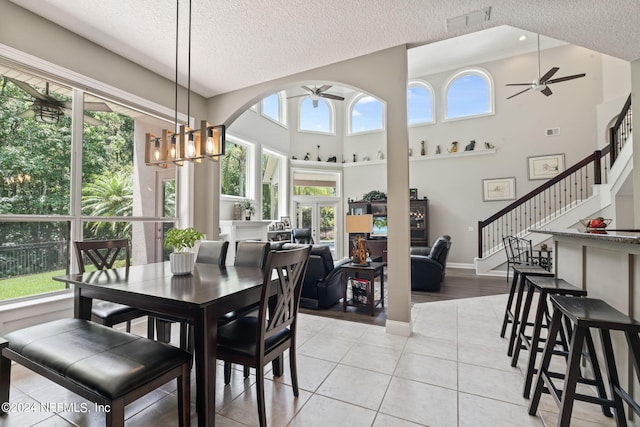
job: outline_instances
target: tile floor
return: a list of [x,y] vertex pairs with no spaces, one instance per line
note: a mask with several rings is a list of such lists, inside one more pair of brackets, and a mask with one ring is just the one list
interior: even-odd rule
[[[500,323],[507,295],[501,295],[414,305],[414,334],[408,338],[386,334],[382,327],[301,314],[298,341],[300,396],[293,398],[288,371],[282,378],[274,378],[269,371],[266,376],[267,414],[270,426],[312,426],[385,427],[423,426],[448,427],[552,426],[556,423],[557,409],[550,396],[544,395],[538,417],[528,416],[528,401],[521,397],[526,353],[521,357],[518,368],[512,368],[506,355],[506,340],[499,337]],[[26,403],[40,402],[59,406],[0,417],[0,426],[103,426],[103,416],[90,407],[84,412],[86,401],[19,366],[15,366],[12,375],[11,401]],[[241,369],[234,370],[231,385],[225,387],[222,382],[222,368],[219,364],[216,404],[218,426],[258,426],[255,398],[255,377],[243,380]],[[126,426],[177,426],[175,387],[173,382],[126,407]],[[613,426],[616,422],[603,416],[597,407],[577,402],[571,427]],[[145,333],[145,324],[140,322],[135,330]],[[191,425],[198,424],[194,413]]]

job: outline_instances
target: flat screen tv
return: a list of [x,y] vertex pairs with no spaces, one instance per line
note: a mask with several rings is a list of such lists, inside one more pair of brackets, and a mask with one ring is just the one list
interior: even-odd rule
[[388,232],[387,229],[387,215],[382,216],[374,215],[373,218],[373,226],[372,231],[370,235],[372,238],[381,237],[387,237]]

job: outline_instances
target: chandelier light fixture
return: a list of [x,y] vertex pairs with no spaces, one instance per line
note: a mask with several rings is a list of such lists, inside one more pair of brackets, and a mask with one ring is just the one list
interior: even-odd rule
[[[179,0],[176,0],[176,40],[175,87],[174,130],[163,129],[161,135],[146,133],[145,144],[145,165],[167,168],[172,163],[180,167],[187,161],[200,163],[204,159],[218,161],[220,157],[224,155],[226,129],[224,125],[212,125],[203,119],[199,129],[190,129],[187,125],[178,125],[178,72],[179,20]],[[191,75],[191,57],[192,1],[189,1],[188,36],[187,121],[190,117]]]

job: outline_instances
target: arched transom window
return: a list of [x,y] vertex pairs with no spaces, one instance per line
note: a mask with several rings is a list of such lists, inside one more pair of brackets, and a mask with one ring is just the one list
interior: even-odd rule
[[444,119],[447,120],[475,117],[494,114],[494,91],[492,78],[488,72],[479,68],[473,68],[460,71],[451,76],[444,87]]

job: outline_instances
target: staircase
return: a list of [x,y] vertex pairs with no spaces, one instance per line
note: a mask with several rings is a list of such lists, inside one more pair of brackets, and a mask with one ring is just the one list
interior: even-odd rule
[[503,236],[511,235],[531,239],[534,246],[550,238],[540,233],[530,233],[528,229],[535,228],[563,229],[575,227],[581,218],[587,218],[611,206],[611,197],[631,176],[632,167],[631,96],[629,96],[615,124],[610,130],[610,141],[609,145],[593,153],[485,220],[478,222],[478,255],[475,261],[477,274],[505,274],[494,270],[507,262],[502,240]]

